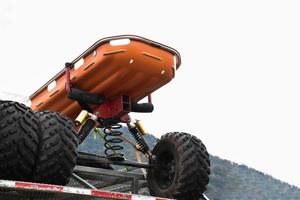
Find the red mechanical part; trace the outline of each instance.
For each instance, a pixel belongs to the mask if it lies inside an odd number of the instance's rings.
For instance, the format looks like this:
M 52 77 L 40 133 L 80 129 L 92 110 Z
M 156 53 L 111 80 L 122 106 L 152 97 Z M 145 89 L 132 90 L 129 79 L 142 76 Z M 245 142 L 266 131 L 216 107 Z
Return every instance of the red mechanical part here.
M 122 116 L 120 121 L 124 123 L 127 123 L 131 121 L 131 119 L 129 115 L 128 114 L 124 114 L 126 115 Z
M 116 99 L 112 101 L 108 101 L 102 104 L 94 110 L 94 113 L 97 117 L 105 119 L 112 118 L 116 118 L 114 117 L 120 118 L 129 113 L 131 109 L 130 99 L 128 96 L 124 95 L 123 95 L 121 96 L 120 96 Z M 124 120 L 126 120 L 125 117 Z
M 148 103 L 152 103 L 152 97 L 150 93 L 148 96 Z
M 66 79 L 65 89 L 68 95 L 70 94 L 71 90 L 70 72 L 70 68 L 74 66 L 70 63 L 66 63 L 65 66 L 66 70 L 65 81 Z

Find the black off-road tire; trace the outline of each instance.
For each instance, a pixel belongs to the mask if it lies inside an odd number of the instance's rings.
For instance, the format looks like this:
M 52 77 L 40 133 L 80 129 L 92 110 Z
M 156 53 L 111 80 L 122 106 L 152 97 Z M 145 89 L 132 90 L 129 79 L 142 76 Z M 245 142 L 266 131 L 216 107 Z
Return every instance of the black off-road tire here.
M 4 101 L 0 100 L 0 179 L 14 180 L 25 181 L 32 181 L 32 177 L 35 166 L 36 156 L 37 156 L 39 140 L 38 137 L 38 121 L 33 112 L 29 108 L 22 104 L 16 102 L 10 101 Z
M 58 113 L 45 111 L 39 111 L 35 113 L 40 123 L 40 142 L 39 153 L 36 164 L 36 169 L 34 175 L 34 181 L 36 182 L 52 184 L 61 185 L 66 185 L 69 181 L 76 163 L 77 155 L 77 145 L 76 134 L 73 123 L 67 118 Z
M 210 167 L 209 155 L 203 143 L 196 137 L 186 133 L 178 132 L 164 134 L 155 146 L 152 152 L 156 159 L 149 162 L 155 167 L 148 170 L 147 177 L 149 191 L 151 195 L 177 199 L 182 200 L 197 200 L 202 197 L 203 192 L 205 191 L 209 181 Z

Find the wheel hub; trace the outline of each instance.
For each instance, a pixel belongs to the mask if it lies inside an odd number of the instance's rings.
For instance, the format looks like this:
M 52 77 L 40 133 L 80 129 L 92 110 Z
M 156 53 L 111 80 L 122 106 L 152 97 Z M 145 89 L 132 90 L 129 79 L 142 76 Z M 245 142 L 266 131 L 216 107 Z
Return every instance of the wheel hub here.
M 155 176 L 157 183 L 160 188 L 165 189 L 169 187 L 173 182 L 175 175 L 176 164 L 175 161 L 174 157 L 171 153 L 167 152 L 165 152 L 158 156 L 157 160 L 156 158 L 157 163 L 155 172 Z

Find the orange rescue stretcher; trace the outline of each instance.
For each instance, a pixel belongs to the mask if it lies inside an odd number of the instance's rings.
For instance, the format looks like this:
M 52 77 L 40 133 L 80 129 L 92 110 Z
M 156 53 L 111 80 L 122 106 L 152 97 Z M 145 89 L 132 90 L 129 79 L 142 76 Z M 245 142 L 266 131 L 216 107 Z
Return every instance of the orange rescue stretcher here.
M 181 61 L 180 54 L 174 49 L 159 43 L 140 37 L 132 35 L 124 35 L 105 38 L 98 41 L 84 52 L 44 85 L 30 96 L 32 110 L 48 110 L 62 113 L 74 120 L 82 110 L 82 105 L 70 97 L 70 86 L 92 94 L 99 95 L 109 102 L 113 101 L 122 96 L 126 96 L 130 101 L 136 103 L 173 79 L 175 75 L 175 71 L 179 68 Z

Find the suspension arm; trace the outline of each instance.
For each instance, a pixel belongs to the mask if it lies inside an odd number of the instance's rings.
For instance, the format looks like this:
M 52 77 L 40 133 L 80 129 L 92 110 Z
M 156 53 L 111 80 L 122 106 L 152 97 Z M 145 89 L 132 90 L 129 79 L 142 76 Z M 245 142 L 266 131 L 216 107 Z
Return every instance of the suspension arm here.
M 141 168 L 152 168 L 152 166 L 150 164 L 137 162 L 133 161 L 126 160 L 122 161 L 118 161 L 109 159 L 105 157 L 98 156 L 96 155 L 83 152 L 79 152 L 77 160 L 77 164 L 92 167 L 97 167 L 101 168 L 105 167 L 105 168 L 110 165 L 128 166 L 132 167 Z

